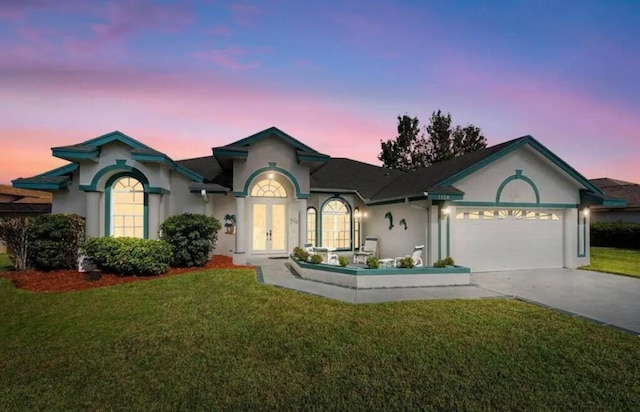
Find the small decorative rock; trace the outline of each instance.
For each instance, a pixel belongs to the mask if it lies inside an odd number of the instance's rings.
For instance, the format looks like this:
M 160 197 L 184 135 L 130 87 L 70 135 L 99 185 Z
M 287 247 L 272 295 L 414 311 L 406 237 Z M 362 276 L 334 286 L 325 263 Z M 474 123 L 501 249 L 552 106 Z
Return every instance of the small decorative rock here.
M 102 273 L 101 270 L 96 269 L 85 273 L 85 280 L 90 281 L 96 281 L 101 279 L 101 278 Z

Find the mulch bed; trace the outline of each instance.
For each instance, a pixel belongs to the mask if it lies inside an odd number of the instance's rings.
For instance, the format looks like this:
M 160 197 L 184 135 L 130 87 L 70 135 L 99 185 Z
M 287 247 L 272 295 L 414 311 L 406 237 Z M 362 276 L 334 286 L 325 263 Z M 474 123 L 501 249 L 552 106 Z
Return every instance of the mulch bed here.
M 253 269 L 253 266 L 237 266 L 232 263 L 232 258 L 227 256 L 214 255 L 204 268 L 200 267 L 190 268 L 173 268 L 163 275 L 153 276 L 119 276 L 103 273 L 101 279 L 93 281 L 85 280 L 85 273 L 78 272 L 77 270 L 67 270 L 46 272 L 42 272 L 31 270 L 16 272 L 12 271 L 0 273 L 0 278 L 5 278 L 10 280 L 17 288 L 24 289 L 35 292 L 64 292 L 95 288 L 133 282 L 149 280 L 209 269 L 241 269 L 246 268 Z

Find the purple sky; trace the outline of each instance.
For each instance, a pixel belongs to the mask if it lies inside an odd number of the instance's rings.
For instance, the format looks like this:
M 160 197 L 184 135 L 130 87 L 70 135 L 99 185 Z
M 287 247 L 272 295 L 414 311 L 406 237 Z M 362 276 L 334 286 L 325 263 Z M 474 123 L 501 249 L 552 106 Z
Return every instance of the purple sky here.
M 454 124 L 480 126 L 491 145 L 529 133 L 587 177 L 609 177 L 640 182 L 640 1 L 561 1 L 333 1 L 269 0 L 258 2 L 212 1 L 172 1 L 2 0 L 0 4 L 0 183 L 41 173 L 67 162 L 52 157 L 50 147 L 78 143 L 117 129 L 176 159 L 210 155 L 212 147 L 226 144 L 274 125 L 319 151 L 379 165 L 380 140 L 396 137 L 397 115 L 418 116 L 425 125 L 432 111 L 439 108 L 452 114 Z

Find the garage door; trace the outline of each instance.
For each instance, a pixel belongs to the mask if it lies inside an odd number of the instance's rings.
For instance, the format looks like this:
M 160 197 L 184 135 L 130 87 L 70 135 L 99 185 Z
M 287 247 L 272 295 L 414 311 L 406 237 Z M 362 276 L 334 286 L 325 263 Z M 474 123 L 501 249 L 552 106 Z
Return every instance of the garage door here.
M 457 263 L 471 268 L 473 272 L 482 271 L 563 267 L 563 227 L 561 210 L 477 209 L 459 208 L 454 217 L 454 258 Z

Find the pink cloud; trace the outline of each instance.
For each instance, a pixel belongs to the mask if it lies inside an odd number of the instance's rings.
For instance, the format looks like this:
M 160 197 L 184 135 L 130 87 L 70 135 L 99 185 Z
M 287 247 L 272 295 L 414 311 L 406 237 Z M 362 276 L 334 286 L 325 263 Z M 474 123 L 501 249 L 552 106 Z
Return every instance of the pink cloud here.
M 204 60 L 212 61 L 218 65 L 227 69 L 236 70 L 243 70 L 258 68 L 260 64 L 257 60 L 251 61 L 241 61 L 246 60 L 246 56 L 250 54 L 255 54 L 244 48 L 236 46 L 230 46 L 225 48 L 194 52 L 194 56 Z

